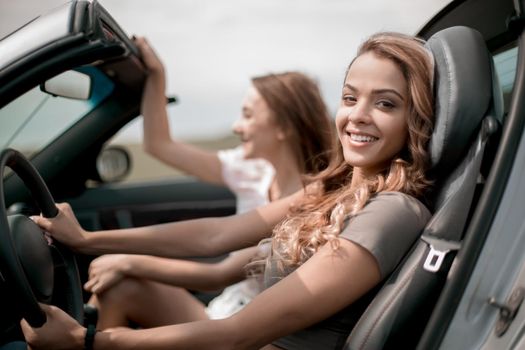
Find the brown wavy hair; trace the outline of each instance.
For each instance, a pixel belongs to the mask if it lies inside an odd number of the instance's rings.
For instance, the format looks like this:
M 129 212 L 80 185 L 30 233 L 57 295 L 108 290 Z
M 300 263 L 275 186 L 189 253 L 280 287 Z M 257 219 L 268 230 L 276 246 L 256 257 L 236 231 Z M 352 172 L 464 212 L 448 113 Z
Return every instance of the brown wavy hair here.
M 303 201 L 293 208 L 287 218 L 273 230 L 271 257 L 282 268 L 292 268 L 301 264 L 309 258 L 323 245 L 329 243 L 335 250 L 338 246 L 338 236 L 342 229 L 345 219 L 355 214 L 365 206 L 372 196 L 383 191 L 397 191 L 420 199 L 431 184 L 426 175 L 429 165 L 428 143 L 433 128 L 434 118 L 434 107 L 432 86 L 433 76 L 433 58 L 423 45 L 423 41 L 414 37 L 396 33 L 379 33 L 372 36 L 361 45 L 356 57 L 370 52 L 380 58 L 391 60 L 401 71 L 407 82 L 408 90 L 408 114 L 407 118 L 408 134 L 406 145 L 398 155 L 394 157 L 388 166 L 373 177 L 365 179 L 357 188 L 351 188 L 352 166 L 345 162 L 340 143 L 327 169 L 313 178 L 315 184 L 309 187 Z M 260 264 L 252 271 L 260 271 Z
M 325 169 L 329 165 L 331 151 L 335 146 L 335 134 L 333 130 L 333 122 L 330 117 L 317 83 L 305 74 L 298 72 L 285 72 L 277 74 L 270 74 L 253 78 L 252 83 L 273 113 L 274 119 L 288 135 L 289 142 L 294 151 L 297 164 L 303 174 L 316 174 Z

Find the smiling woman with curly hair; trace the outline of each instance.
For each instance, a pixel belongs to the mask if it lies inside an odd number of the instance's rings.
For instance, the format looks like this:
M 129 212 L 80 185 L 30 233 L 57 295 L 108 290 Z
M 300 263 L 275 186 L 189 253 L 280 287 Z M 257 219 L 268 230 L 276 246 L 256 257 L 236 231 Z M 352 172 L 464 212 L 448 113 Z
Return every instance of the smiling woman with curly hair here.
M 60 213 L 56 219 L 37 218 L 36 222 L 55 238 L 81 252 L 94 253 L 123 251 L 171 256 L 190 256 L 239 248 L 265 236 L 274 228 L 268 256 L 250 264 L 256 273 L 264 269 L 261 273 L 267 288 L 242 310 L 226 319 L 200 321 L 158 328 L 96 333 L 93 349 L 340 349 L 372 291 L 394 268 L 415 240 L 430 217 L 430 213 L 420 200 L 430 184 L 425 175 L 429 162 L 427 147 L 433 125 L 433 105 L 432 84 L 433 60 L 421 41 L 413 37 L 394 33 L 378 33 L 366 41 L 349 67 L 345 76 L 336 122 L 340 145 L 339 151 L 326 170 L 316 177 L 306 192 L 272 203 L 253 212 L 223 219 L 207 219 L 143 228 L 89 233 L 81 229 L 67 205 L 60 205 Z M 49 320 L 41 329 L 33 329 L 23 321 L 22 326 L 28 343 L 35 349 L 81 349 L 87 331 L 57 308 L 43 305 Z M 192 230 L 206 231 L 210 227 L 220 231 L 223 226 L 234 232 L 206 243 L 191 244 L 182 238 Z

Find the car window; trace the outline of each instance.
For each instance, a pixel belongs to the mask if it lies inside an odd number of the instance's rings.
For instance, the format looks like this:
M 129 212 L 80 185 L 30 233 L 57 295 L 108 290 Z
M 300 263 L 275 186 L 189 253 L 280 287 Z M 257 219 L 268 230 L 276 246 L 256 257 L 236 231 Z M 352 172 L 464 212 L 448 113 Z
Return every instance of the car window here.
M 160 180 L 187 177 L 187 175 L 170 166 L 166 165 L 160 161 L 146 153 L 143 148 L 141 136 L 136 136 L 137 130 L 142 133 L 142 117 L 138 117 L 129 123 L 116 134 L 108 143 L 109 146 L 117 146 L 125 149 L 128 153 L 131 159 L 131 167 L 130 172 L 123 180 L 123 182 L 133 183 L 138 182 Z M 177 139 L 181 140 L 207 150 L 214 151 L 236 147 L 240 144 L 239 137 L 232 133 L 228 135 L 196 139 L 181 138 L 176 135 Z M 126 136 L 131 134 L 132 136 Z
M 504 50 L 494 55 L 494 60 L 496 72 L 502 89 L 505 103 L 505 111 L 507 111 L 512 91 L 514 85 L 517 62 L 518 49 L 514 43 L 511 47 Z
M 0 144 L 2 148 L 10 147 L 18 150 L 28 157 L 38 153 L 71 126 L 92 110 L 113 91 L 113 84 L 106 76 L 94 67 L 77 69 L 92 76 L 92 88 L 91 97 L 87 100 L 79 100 L 51 95 L 42 91 L 38 85 L 0 109 Z

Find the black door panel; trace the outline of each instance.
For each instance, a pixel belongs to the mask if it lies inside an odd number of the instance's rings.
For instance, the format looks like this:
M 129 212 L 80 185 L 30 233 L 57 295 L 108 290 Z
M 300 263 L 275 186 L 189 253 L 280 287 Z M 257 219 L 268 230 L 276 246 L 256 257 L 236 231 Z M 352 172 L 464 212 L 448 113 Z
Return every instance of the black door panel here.
M 69 202 L 81 224 L 86 230 L 110 229 L 143 226 L 202 217 L 221 216 L 231 215 L 235 213 L 235 198 L 231 192 L 225 188 L 191 180 L 179 180 L 177 181 L 149 182 L 145 183 L 106 185 L 86 190 L 82 195 L 73 199 L 61 199 Z

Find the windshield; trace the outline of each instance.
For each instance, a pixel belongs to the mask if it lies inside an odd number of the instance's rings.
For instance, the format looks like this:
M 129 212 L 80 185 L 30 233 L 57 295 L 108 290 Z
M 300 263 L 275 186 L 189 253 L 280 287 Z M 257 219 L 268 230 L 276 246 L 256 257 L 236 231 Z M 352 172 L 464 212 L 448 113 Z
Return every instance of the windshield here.
M 16 149 L 23 153 L 27 158 L 39 152 L 52 142 L 65 131 L 99 105 L 113 90 L 113 83 L 98 68 L 88 67 L 76 69 L 91 76 L 92 82 L 91 97 L 87 100 L 79 100 L 52 95 L 41 91 L 40 86 L 35 87 L 11 102 L 0 110 L 0 145 L 2 149 L 8 147 Z

